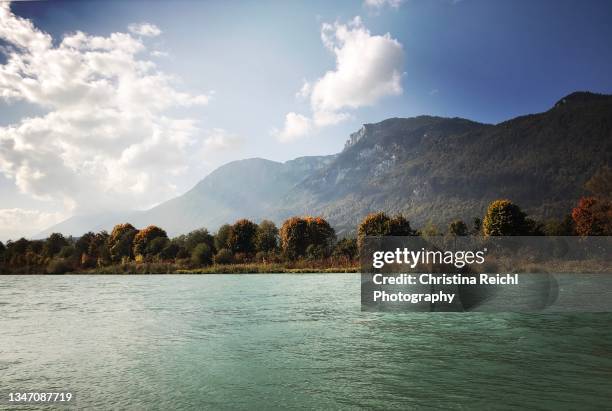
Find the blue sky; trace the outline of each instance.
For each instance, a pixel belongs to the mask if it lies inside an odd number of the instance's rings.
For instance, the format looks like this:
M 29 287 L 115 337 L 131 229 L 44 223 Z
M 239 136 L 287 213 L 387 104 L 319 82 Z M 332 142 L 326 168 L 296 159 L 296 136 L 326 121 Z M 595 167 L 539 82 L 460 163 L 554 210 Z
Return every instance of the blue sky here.
M 423 114 L 464 117 L 483 122 L 496 123 L 521 114 L 544 111 L 562 96 L 578 90 L 612 93 L 611 1 L 369 0 L 364 1 L 236 1 L 41 1 L 12 3 L 0 21 L 1 64 L 6 65 L 12 55 L 29 69 L 16 80 L 14 67 L 0 75 L 0 148 L 0 226 L 0 239 L 32 233 L 67 216 L 116 208 L 145 208 L 186 191 L 216 166 L 235 159 L 261 157 L 282 161 L 305 155 L 331 154 L 340 151 L 348 135 L 365 123 Z M 24 43 L 24 36 L 40 39 L 45 44 Z M 86 74 L 74 62 L 89 66 Z M 90 58 L 101 49 L 106 54 Z

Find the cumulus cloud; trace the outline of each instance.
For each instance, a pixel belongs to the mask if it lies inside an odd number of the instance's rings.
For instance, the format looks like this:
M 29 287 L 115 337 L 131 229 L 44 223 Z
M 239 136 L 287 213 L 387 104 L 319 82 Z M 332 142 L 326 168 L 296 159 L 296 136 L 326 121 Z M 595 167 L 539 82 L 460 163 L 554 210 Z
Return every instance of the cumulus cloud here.
M 350 110 L 373 105 L 385 96 L 400 95 L 403 91 L 401 83 L 404 53 L 402 45 L 388 33 L 381 35 L 373 35 L 363 24 L 361 18 L 357 17 L 347 24 L 338 23 L 323 23 L 321 31 L 321 39 L 325 47 L 334 54 L 336 63 L 334 69 L 328 71 L 320 78 L 312 82 L 305 82 L 296 95 L 302 98 L 309 98 L 312 115 L 311 119 L 301 114 L 291 113 L 287 114 L 284 129 L 276 134 L 281 141 L 291 141 L 290 136 L 297 136 L 301 130 L 301 136 L 313 128 L 336 124 L 351 117 Z
M 159 36 L 162 32 L 158 27 L 152 24 L 148 23 L 139 23 L 137 24 L 135 23 L 128 26 L 128 30 L 132 33 L 136 35 L 147 37 L 154 37 Z
M 365 0 L 364 2 L 364 6 L 375 9 L 379 9 L 388 6 L 392 8 L 398 8 L 402 4 L 404 0 Z
M 312 121 L 305 116 L 294 112 L 291 112 L 286 115 L 283 130 L 273 130 L 273 133 L 280 142 L 287 142 L 294 141 L 307 135 L 312 129 Z
M 9 209 L 0 209 L 0 226 L 2 230 L 0 233 L 0 240 L 5 241 L 9 239 L 15 240 L 23 236 L 28 236 L 33 235 L 63 220 L 67 216 L 58 212 L 43 212 L 35 210 L 31 210 L 15 208 Z
M 12 180 L 21 192 L 39 199 L 58 202 L 68 211 L 88 211 L 129 207 L 143 208 L 175 194 L 176 180 L 195 159 L 193 153 L 201 153 L 202 139 L 197 137 L 198 130 L 196 120 L 167 115 L 169 108 L 208 104 L 208 94 L 191 94 L 177 89 L 174 77 L 160 71 L 153 62 L 146 60 L 147 48 L 143 38 L 161 34 L 161 30 L 150 24 L 130 25 L 130 33 L 113 33 L 107 36 L 93 36 L 79 31 L 65 35 L 60 41 L 54 42 L 51 36 L 35 27 L 32 22 L 13 14 L 8 3 L 0 3 L 0 39 L 5 45 L 0 51 L 6 55 L 6 63 L 0 65 L 0 98 L 6 101 L 24 101 L 46 110 L 44 115 L 23 118 L 18 122 L 0 128 L 0 172 Z

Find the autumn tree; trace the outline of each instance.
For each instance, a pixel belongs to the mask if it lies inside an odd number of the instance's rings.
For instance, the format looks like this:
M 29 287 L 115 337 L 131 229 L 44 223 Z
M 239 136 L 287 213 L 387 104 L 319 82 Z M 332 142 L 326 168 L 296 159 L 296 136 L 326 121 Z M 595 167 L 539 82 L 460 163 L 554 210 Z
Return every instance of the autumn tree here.
M 331 253 L 333 244 L 335 239 L 335 232 L 326 220 L 320 217 L 315 217 L 307 216 L 305 217 L 293 217 L 285 221 L 280 230 L 280 239 L 281 247 L 284 253 L 288 258 L 295 259 L 306 256 L 308 249 L 311 257 L 316 258 L 327 256 Z
M 114 227 L 108 239 L 108 248 L 112 261 L 119 262 L 125 257 L 129 258 L 133 258 L 133 241 L 138 231 L 129 223 L 119 224 Z
M 138 231 L 134 237 L 133 242 L 133 254 L 135 257 L 140 256 L 146 256 L 150 255 L 147 248 L 148 248 L 152 241 L 158 238 L 163 238 L 167 239 L 167 235 L 165 231 L 159 227 L 154 225 L 150 225 L 150 226 Z
M 304 218 L 298 217 L 291 217 L 284 222 L 279 232 L 280 236 L 280 241 L 281 247 L 286 256 L 291 259 L 296 259 L 305 254 L 306 249 L 309 244 L 308 237 L 308 223 Z
M 592 195 L 588 197 L 582 197 L 579 201 L 577 205 L 572 211 L 572 216 L 577 234 L 584 236 L 612 235 L 612 169 L 607 166 L 603 166 L 586 182 L 585 187 Z
M 239 253 L 250 254 L 255 252 L 255 242 L 258 229 L 258 225 L 246 219 L 240 219 L 234 223 L 231 227 L 228 243 L 231 250 L 235 253 Z
M 396 236 L 411 236 L 416 235 L 416 231 L 413 230 L 409 222 L 404 216 L 400 214 L 390 217 L 384 212 L 369 213 L 361 222 L 358 227 L 358 236 L 357 241 L 360 248 L 363 244 L 365 237 Z
M 572 211 L 572 218 L 575 224 L 575 229 L 578 235 L 585 236 L 591 236 L 612 235 L 612 209 L 611 202 L 603 198 L 591 197 L 584 197 L 579 200 L 578 205 Z
M 503 199 L 501 200 L 496 200 L 490 203 L 483 221 L 483 232 L 485 236 L 506 236 L 529 235 L 529 222 L 526 218 L 526 214 L 516 205 L 509 200 Z

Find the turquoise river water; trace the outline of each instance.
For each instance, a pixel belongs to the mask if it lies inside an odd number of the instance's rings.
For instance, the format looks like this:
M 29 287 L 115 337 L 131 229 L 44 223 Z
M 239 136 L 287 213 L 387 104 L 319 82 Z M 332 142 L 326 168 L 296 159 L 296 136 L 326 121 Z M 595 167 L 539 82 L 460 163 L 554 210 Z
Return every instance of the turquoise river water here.
M 0 391 L 67 390 L 75 393 L 79 409 L 234 409 L 257 410 L 282 409 L 506 409 L 519 408 L 552 409 L 602 409 L 612 407 L 612 314 L 360 313 L 360 276 L 356 274 L 277 275 L 109 276 L 0 276 Z

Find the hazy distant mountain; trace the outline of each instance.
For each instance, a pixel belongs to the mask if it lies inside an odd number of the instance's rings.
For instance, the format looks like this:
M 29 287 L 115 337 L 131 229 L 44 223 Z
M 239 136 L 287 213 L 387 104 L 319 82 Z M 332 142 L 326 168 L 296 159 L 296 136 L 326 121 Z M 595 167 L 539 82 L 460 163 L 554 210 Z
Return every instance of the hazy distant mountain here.
M 500 197 L 510 198 L 536 217 L 560 216 L 567 213 L 583 192 L 583 183 L 603 164 L 612 164 L 612 96 L 581 92 L 568 95 L 547 112 L 519 117 L 496 125 L 482 124 L 463 119 L 423 116 L 407 119 L 395 118 L 368 125 L 350 136 L 343 151 L 336 156 L 306 157 L 283 163 L 259 159 L 237 161 L 224 165 L 205 178 L 187 193 L 147 211 L 126 216 L 134 225 L 158 224 L 175 235 L 204 225 L 214 230 L 221 224 L 243 217 L 254 219 L 270 218 L 278 222 L 293 214 L 321 214 L 342 231 L 351 231 L 364 215 L 372 211 L 402 212 L 418 225 L 428 220 L 443 224 L 454 218 L 470 219 L 482 215 L 488 202 Z M 68 221 L 46 230 L 78 234 L 100 226 L 100 217 Z
M 335 156 L 313 156 L 299 158 L 283 163 L 257 158 L 234 161 L 220 167 L 207 176 L 186 193 L 145 211 L 122 213 L 87 215 L 73 217 L 46 230 L 38 236 L 43 237 L 52 232 L 60 232 L 77 236 L 90 230 L 111 229 L 116 223 L 128 221 L 138 227 L 154 224 L 164 228 L 171 236 L 187 232 L 200 227 L 207 227 L 214 229 L 227 222 L 232 222 L 239 218 L 248 218 L 259 220 L 268 216 L 270 210 L 278 206 L 288 191 L 307 176 L 329 164 Z

